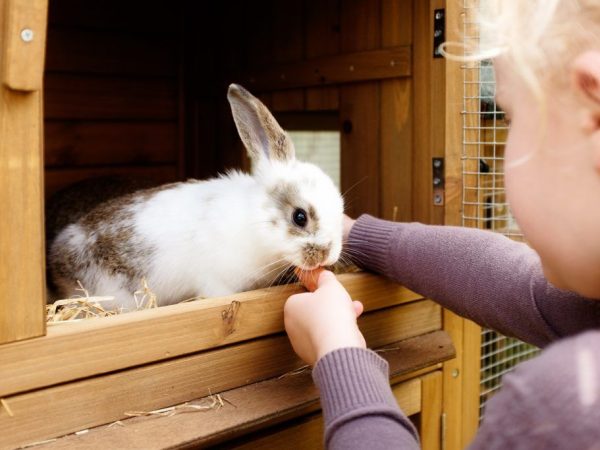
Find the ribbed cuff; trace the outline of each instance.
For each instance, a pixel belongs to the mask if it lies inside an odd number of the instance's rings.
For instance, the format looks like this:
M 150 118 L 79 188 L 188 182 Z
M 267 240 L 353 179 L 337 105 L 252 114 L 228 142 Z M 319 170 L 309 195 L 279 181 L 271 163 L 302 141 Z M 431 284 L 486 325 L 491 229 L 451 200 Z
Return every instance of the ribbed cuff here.
M 401 224 L 375 218 L 366 214 L 359 217 L 351 229 L 347 244 L 348 252 L 355 264 L 372 271 L 389 276 L 390 265 L 389 263 L 390 239 L 391 235 L 397 228 Z
M 389 367 L 387 362 L 371 350 L 355 347 L 349 347 L 332 351 L 321 358 L 317 363 L 312 373 L 313 379 L 320 391 L 325 424 L 328 425 L 334 419 L 363 406 L 385 405 L 397 408 L 396 402 L 391 391 L 389 383 Z

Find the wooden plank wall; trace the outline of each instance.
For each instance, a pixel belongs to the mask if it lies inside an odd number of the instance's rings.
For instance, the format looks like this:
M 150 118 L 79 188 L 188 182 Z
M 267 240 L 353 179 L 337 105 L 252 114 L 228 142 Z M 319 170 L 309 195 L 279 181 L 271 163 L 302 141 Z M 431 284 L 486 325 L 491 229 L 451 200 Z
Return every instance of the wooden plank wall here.
M 216 58 L 223 84 L 237 80 L 235 74 L 251 70 L 275 69 L 284 63 L 293 64 L 316 59 L 403 46 L 413 49 L 413 58 L 410 64 L 412 76 L 381 79 L 374 71 L 372 79 L 315 87 L 313 82 L 305 87 L 289 89 L 266 89 L 256 93 L 275 113 L 287 111 L 338 111 L 341 136 L 342 189 L 346 194 L 348 213 L 353 216 L 366 212 L 386 218 L 406 221 L 417 220 L 428 223 L 443 223 L 443 207 L 433 207 L 431 195 L 431 158 L 436 145 L 436 154 L 443 156 L 443 142 L 436 138 L 443 135 L 443 108 L 436 108 L 432 102 L 443 101 L 443 93 L 431 89 L 432 71 L 435 66 L 431 63 L 432 45 L 429 35 L 432 31 L 430 3 L 413 0 L 299 0 L 287 2 L 267 0 L 259 2 L 228 2 L 228 13 L 241 11 L 245 20 L 240 21 L 228 14 L 229 20 L 220 21 L 227 30 L 228 37 L 218 40 L 223 44 Z M 247 166 L 241 150 L 236 158 L 235 152 L 227 152 L 217 164 Z M 232 148 L 231 128 L 222 122 L 220 134 L 221 149 Z M 221 120 L 230 120 L 226 114 L 221 114 Z M 414 27 L 418 22 L 424 29 Z
M 46 194 L 78 179 L 108 173 L 131 173 L 160 181 L 190 176 L 203 178 L 233 167 L 250 167 L 237 134 L 225 96 L 228 82 L 239 81 L 233 74 L 245 70 L 274 68 L 284 64 L 403 46 L 413 50 L 409 76 L 381 79 L 374 71 L 373 78 L 354 82 L 255 92 L 273 111 L 338 111 L 342 152 L 342 189 L 346 194 L 349 215 L 355 216 L 366 212 L 390 219 L 442 224 L 443 208 L 432 206 L 430 169 L 432 153 L 443 154 L 443 143 L 436 138 L 444 110 L 433 105 L 441 99 L 438 83 L 430 84 L 435 67 L 431 61 L 431 5 L 415 0 L 310 0 L 245 2 L 236 0 L 208 7 L 200 2 L 176 2 L 167 9 L 136 0 L 124 4 L 115 0 L 86 8 L 75 0 L 53 0 L 50 7 L 48 50 L 46 69 Z
M 137 1 L 123 2 L 116 0 L 88 3 L 75 0 L 54 0 L 50 2 L 45 82 L 45 144 L 46 196 L 63 186 L 87 177 L 112 173 L 127 174 L 131 173 L 158 181 L 173 180 L 179 175 L 180 132 L 179 89 L 180 55 L 179 22 L 181 15 L 180 7 L 175 4 L 165 8 L 158 4 Z

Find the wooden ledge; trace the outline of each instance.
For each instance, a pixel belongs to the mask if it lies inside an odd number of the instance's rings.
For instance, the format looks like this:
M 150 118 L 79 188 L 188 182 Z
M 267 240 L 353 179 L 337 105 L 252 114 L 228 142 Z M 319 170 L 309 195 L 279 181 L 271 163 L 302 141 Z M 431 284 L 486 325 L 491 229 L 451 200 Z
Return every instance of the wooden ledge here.
M 243 293 L 223 298 L 207 299 L 109 317 L 55 325 L 48 328 L 47 336 L 0 346 L 0 398 L 35 389 L 159 361 L 278 333 L 283 332 L 283 306 L 289 296 L 303 291 L 298 285 L 287 285 Z M 382 277 L 366 273 L 340 274 L 339 279 L 354 298 L 362 301 L 367 312 L 421 299 L 421 296 Z
M 271 379 L 221 393 L 226 405 L 219 409 L 177 414 L 170 417 L 140 417 L 122 421 L 123 426 L 115 425 L 98 427 L 80 435 L 69 435 L 47 444 L 37 447 L 46 450 L 70 449 L 123 448 L 133 449 L 196 448 L 220 443 L 316 411 L 320 409 L 318 391 L 312 382 L 310 370 L 299 373 Z M 395 383 L 438 369 L 440 363 L 455 356 L 455 350 L 449 337 L 443 330 L 430 333 L 398 342 L 380 350 L 380 355 L 389 362 L 391 381 Z M 402 403 L 403 395 L 396 395 L 409 414 L 419 411 Z

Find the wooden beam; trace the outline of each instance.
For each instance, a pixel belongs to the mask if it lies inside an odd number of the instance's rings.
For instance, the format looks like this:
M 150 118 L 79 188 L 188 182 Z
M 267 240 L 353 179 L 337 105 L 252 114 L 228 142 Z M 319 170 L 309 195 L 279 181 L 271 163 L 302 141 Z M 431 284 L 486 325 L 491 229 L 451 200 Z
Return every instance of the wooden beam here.
M 344 83 L 410 76 L 411 51 L 409 46 L 398 46 L 384 49 L 370 50 L 311 59 L 306 61 L 282 64 L 275 67 L 254 69 L 244 73 L 232 74 L 226 78 L 241 84 L 253 92 L 266 91 Z
M 4 8 L 0 9 L 0 13 L 5 15 L 2 55 L 0 59 L 2 63 L 2 81 L 9 89 L 26 92 L 41 91 L 43 82 L 46 39 L 48 0 L 4 0 Z
M 441 371 L 436 371 L 422 377 L 422 399 L 423 405 L 421 413 L 420 429 L 421 433 L 421 446 L 422 450 L 437 450 L 444 449 L 442 431 L 442 402 L 443 398 L 442 391 L 443 384 Z
M 283 306 L 288 296 L 302 290 L 296 285 L 259 290 L 219 299 L 210 299 L 79 322 L 59 324 L 49 327 L 47 337 L 0 346 L 0 397 L 19 392 L 192 353 L 283 331 Z M 384 278 L 365 273 L 339 275 L 340 280 L 353 297 L 362 301 L 367 311 L 375 310 L 416 300 L 422 297 Z M 233 301 L 240 303 L 233 325 L 224 324 L 223 314 L 231 305 Z M 121 351 L 124 345 L 128 351 Z
M 15 68 L 30 63 L 35 67 L 39 62 L 34 58 L 44 58 L 36 51 L 19 54 L 20 45 L 3 34 L 15 32 L 15 24 L 21 23 L 23 8 L 27 8 L 28 2 L 0 0 L 0 43 L 4 44 L 0 58 L 3 69 L 0 73 L 0 202 L 4 211 L 0 220 L 0 344 L 43 335 L 45 331 L 44 313 L 45 295 L 45 265 L 43 209 L 42 96 L 41 91 L 25 92 L 12 90 L 8 86 L 23 89 L 39 89 L 35 71 L 24 74 L 23 84 L 15 78 Z M 36 47 L 40 42 L 43 48 L 45 38 L 43 30 L 35 28 Z M 41 2 L 37 1 L 31 4 L 42 8 Z
M 123 419 L 128 411 L 148 411 L 176 404 L 287 373 L 303 365 L 291 348 L 287 336 L 281 335 L 257 339 L 252 341 L 108 374 L 2 398 L 13 416 L 9 418 L 5 409 L 0 412 L 0 447 L 11 447 Z M 441 308 L 428 299 L 369 313 L 362 317 L 359 324 L 370 347 L 389 346 L 395 342 L 441 329 Z M 130 351 L 133 341 L 122 341 L 113 337 L 114 345 L 106 345 L 112 357 Z M 157 345 L 161 339 L 149 332 L 135 338 L 147 347 Z M 68 364 L 66 359 L 55 359 L 54 365 Z M 71 361 L 71 367 L 75 366 L 78 361 Z
M 446 448 L 451 449 L 465 448 L 470 443 L 478 428 L 479 422 L 480 367 L 481 345 L 481 327 L 446 310 L 444 316 L 445 329 L 457 344 L 458 357 L 444 364 L 444 410 L 446 414 Z M 462 179 L 463 163 L 470 170 L 478 171 L 478 161 L 475 159 L 463 161 L 463 139 L 476 141 L 473 131 L 465 130 L 463 135 L 463 124 L 477 129 L 479 117 L 477 114 L 463 114 L 463 109 L 480 111 L 479 105 L 471 103 L 479 100 L 467 100 L 467 105 L 463 97 L 478 97 L 478 87 L 475 69 L 466 71 L 461 67 L 466 63 L 446 59 L 446 89 L 445 100 L 446 108 L 445 131 L 446 148 L 445 161 L 445 208 L 444 221 L 446 225 L 463 226 L 463 214 L 477 216 L 477 210 L 463 204 L 463 186 L 465 182 L 470 183 L 475 179 Z M 459 42 L 464 38 L 463 21 L 475 24 L 474 17 L 465 16 L 464 3 L 460 0 L 446 0 L 446 39 L 450 42 Z M 474 191 L 469 191 L 466 198 L 470 202 L 476 202 L 477 198 L 469 198 Z M 472 29 L 466 35 L 473 35 Z M 473 222 L 467 225 L 478 225 Z
M 413 138 L 412 134 L 413 122 L 413 78 L 383 80 L 380 83 L 380 118 L 379 123 L 381 140 L 380 169 L 380 215 L 382 219 L 401 221 L 412 221 L 412 180 Z M 412 45 L 412 0 L 384 0 L 382 4 L 381 24 L 382 32 L 382 46 L 387 47 L 395 45 Z
M 220 409 L 188 414 L 179 414 L 169 417 L 152 417 L 123 420 L 123 426 L 99 427 L 79 436 L 69 435 L 42 448 L 50 450 L 77 448 L 95 448 L 101 443 L 107 448 L 147 449 L 151 441 L 154 448 L 194 448 L 219 444 L 228 440 L 228 446 L 277 442 L 279 433 L 288 433 L 273 426 L 284 422 L 287 431 L 290 419 L 310 414 L 307 418 L 292 426 L 293 429 L 319 417 L 319 393 L 312 381 L 310 369 L 299 373 L 267 380 L 221 393 L 226 404 Z M 452 344 L 445 333 L 439 331 L 391 344 L 395 349 L 379 353 L 389 363 L 391 379 L 405 382 L 394 382 L 393 392 L 401 408 L 409 415 L 421 411 L 421 383 L 419 377 L 436 369 L 440 365 L 431 363 L 451 357 L 453 353 Z M 294 445 L 303 445 L 313 442 L 322 443 L 322 429 L 305 429 L 309 433 L 302 436 Z M 411 369 L 416 366 L 426 367 L 417 371 Z

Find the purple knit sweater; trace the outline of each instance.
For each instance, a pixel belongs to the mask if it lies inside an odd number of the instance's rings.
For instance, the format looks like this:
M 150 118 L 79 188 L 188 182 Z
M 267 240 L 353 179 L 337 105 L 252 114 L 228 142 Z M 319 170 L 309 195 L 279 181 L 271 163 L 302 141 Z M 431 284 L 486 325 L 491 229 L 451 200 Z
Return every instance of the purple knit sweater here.
M 514 242 L 500 235 L 474 229 L 388 222 L 363 215 L 352 228 L 347 246 L 359 265 L 387 276 L 411 289 L 435 300 L 445 307 L 484 326 L 544 348 L 539 356 L 520 365 L 503 379 L 503 387 L 488 403 L 484 421 L 470 449 L 600 449 L 600 301 L 586 299 L 553 287 L 544 279 L 538 255 L 526 245 Z M 325 442 L 328 449 L 415 449 L 419 447 L 417 434 L 410 422 L 397 406 L 389 388 L 387 363 L 370 350 L 347 348 L 333 351 L 319 360 L 313 371 L 313 378 L 320 390 L 325 423 Z

